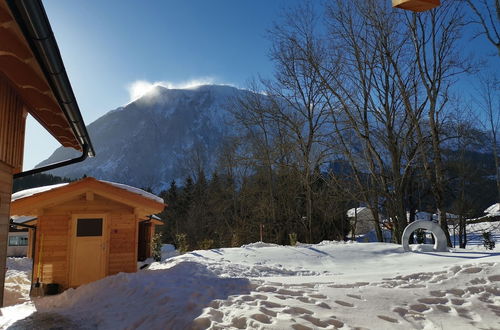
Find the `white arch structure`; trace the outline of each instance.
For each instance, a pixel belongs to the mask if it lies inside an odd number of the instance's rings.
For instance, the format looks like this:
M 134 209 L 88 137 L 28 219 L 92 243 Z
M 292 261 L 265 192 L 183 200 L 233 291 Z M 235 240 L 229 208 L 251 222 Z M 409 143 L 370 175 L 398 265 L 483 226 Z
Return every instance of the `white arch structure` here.
M 435 239 L 434 250 L 440 252 L 444 252 L 448 251 L 447 240 L 445 233 L 439 225 L 431 221 L 419 220 L 411 223 L 405 228 L 403 233 L 402 240 L 403 247 L 405 251 L 410 251 L 409 242 L 410 235 L 417 229 L 424 229 L 430 231 L 434 235 Z

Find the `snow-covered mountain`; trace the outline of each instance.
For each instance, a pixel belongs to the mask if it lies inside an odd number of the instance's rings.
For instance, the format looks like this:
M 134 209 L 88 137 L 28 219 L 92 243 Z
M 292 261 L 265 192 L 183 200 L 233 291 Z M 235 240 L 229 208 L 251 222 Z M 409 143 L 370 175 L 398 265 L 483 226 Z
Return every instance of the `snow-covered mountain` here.
M 139 187 L 150 187 L 156 192 L 168 187 L 171 180 L 184 177 L 190 161 L 197 157 L 205 158 L 202 164 L 207 172 L 213 168 L 215 160 L 215 152 L 223 137 L 229 133 L 230 112 L 227 105 L 234 97 L 249 92 L 228 86 L 214 85 L 203 85 L 195 88 L 185 89 L 169 89 L 158 86 L 139 99 L 125 106 L 109 112 L 89 125 L 88 129 L 96 152 L 96 157 L 87 159 L 83 162 L 53 170 L 51 174 L 72 178 L 78 178 L 85 175 Z M 79 154 L 72 149 L 59 147 L 49 158 L 36 166 L 40 166 L 74 157 Z

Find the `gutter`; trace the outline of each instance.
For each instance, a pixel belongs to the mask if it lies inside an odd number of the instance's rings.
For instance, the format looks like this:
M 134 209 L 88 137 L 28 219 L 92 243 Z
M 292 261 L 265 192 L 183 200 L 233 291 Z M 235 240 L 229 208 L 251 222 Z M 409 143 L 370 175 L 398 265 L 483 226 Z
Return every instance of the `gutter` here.
M 90 153 L 88 144 L 84 144 L 83 147 L 82 155 L 78 157 L 71 159 L 50 164 L 42 167 L 34 168 L 34 169 L 14 174 L 13 177 L 15 179 L 27 176 L 34 174 L 43 172 L 62 167 L 80 162 L 84 161 Z
M 36 226 L 34 225 L 29 225 L 21 223 L 17 223 L 12 220 L 14 219 L 10 219 L 9 224 L 10 225 L 14 226 L 23 227 L 36 230 Z
M 77 158 L 83 160 L 88 156 L 93 157 L 95 153 L 88 133 L 75 97 L 56 41 L 47 16 L 41 0 L 6 0 L 13 15 L 29 44 L 32 51 L 37 59 L 46 78 L 55 95 L 62 110 L 75 136 L 86 155 L 85 158 L 80 157 L 73 159 L 71 163 L 75 163 Z M 64 162 L 53 164 L 52 169 L 58 167 L 68 165 Z M 65 165 L 54 165 L 65 163 Z

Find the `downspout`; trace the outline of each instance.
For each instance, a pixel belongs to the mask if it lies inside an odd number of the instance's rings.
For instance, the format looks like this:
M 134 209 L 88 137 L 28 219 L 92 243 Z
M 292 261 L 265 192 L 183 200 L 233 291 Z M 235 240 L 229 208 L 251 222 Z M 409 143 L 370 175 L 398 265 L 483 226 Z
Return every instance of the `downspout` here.
M 14 174 L 14 179 L 34 174 L 43 172 L 62 167 L 80 162 L 84 161 L 88 156 L 89 151 L 89 147 L 87 143 L 83 144 L 83 149 L 82 153 L 83 154 L 78 157 L 71 159 L 54 163 L 41 167 L 26 171 Z

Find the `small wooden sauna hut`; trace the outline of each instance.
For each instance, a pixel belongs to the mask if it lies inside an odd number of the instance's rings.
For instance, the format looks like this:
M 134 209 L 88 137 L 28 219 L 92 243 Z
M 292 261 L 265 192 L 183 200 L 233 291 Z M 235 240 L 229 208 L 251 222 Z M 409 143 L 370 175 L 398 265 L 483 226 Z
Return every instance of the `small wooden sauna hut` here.
M 161 212 L 165 206 L 161 198 L 140 189 L 117 183 L 102 181 L 88 177 L 78 181 L 30 189 L 15 193 L 12 197 L 11 214 L 37 217 L 29 224 L 35 226 L 34 231 L 34 255 L 33 282 L 39 280 L 41 284 L 56 283 L 63 290 L 97 280 L 119 272 L 135 272 L 137 268 L 138 253 L 140 249 L 139 228 L 142 222 L 147 222 L 148 234 L 152 235 L 158 220 L 153 221 L 151 215 Z

